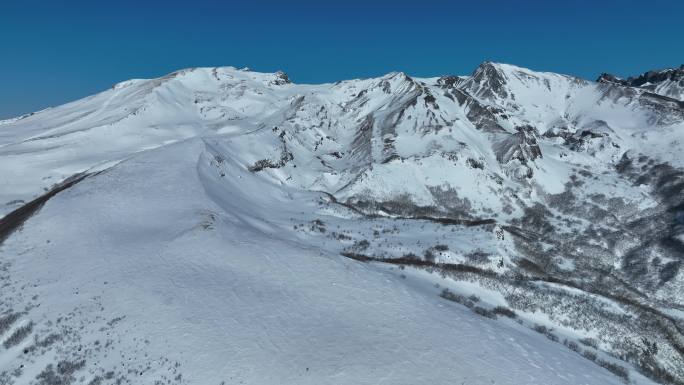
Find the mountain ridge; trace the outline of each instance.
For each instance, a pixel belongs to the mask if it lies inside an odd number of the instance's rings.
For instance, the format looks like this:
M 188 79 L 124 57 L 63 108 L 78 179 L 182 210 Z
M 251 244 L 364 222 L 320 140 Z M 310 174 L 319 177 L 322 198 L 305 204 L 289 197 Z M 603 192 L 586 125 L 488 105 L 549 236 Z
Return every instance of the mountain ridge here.
M 680 101 L 684 101 L 684 63 L 678 67 L 668 68 L 660 70 L 653 70 L 645 72 L 637 76 L 631 76 L 625 79 L 620 78 L 608 73 L 603 73 L 598 77 L 596 81 L 616 84 L 624 86 L 643 88 L 660 95 L 673 98 Z

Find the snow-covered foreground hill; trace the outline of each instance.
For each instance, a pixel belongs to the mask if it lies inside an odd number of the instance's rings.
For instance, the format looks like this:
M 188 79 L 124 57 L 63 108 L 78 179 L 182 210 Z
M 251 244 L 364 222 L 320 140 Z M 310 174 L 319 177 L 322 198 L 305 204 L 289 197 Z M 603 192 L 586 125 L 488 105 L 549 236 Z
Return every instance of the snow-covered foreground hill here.
M 375 384 L 528 384 L 681 383 L 684 379 L 684 275 L 679 271 L 684 252 L 684 108 L 681 101 L 623 84 L 598 82 L 484 62 L 471 76 L 416 79 L 402 73 L 322 85 L 294 85 L 283 73 L 263 74 L 226 67 L 180 71 L 160 79 L 127 81 L 90 98 L 0 123 L 0 339 L 0 383 Z

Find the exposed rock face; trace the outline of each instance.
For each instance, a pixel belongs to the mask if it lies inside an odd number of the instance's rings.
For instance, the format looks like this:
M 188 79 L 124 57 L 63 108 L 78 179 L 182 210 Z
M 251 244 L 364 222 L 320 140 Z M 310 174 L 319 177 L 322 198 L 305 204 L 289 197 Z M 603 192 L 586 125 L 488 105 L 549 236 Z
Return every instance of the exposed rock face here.
M 472 75 L 465 83 L 463 87 L 467 91 L 474 96 L 482 99 L 489 100 L 496 97 L 501 98 L 507 98 L 509 95 L 509 91 L 506 86 L 507 80 L 504 73 L 493 63 L 489 62 L 484 62 L 474 71 Z
M 274 79 L 272 82 L 273 85 L 281 85 L 290 84 L 291 82 L 288 76 L 285 72 L 281 71 L 277 71 L 274 75 Z
M 495 152 L 497 156 L 497 160 L 502 163 L 507 163 L 515 159 L 522 163 L 526 163 L 542 157 L 541 149 L 538 146 L 534 127 L 529 126 L 516 127 L 516 133 L 510 135 L 495 147 Z
M 677 68 L 672 68 L 661 70 L 648 71 L 638 76 L 625 79 L 620 78 L 610 74 L 604 73 L 599 76 L 597 82 L 611 83 L 625 86 L 642 88 L 657 94 L 679 100 L 684 102 L 684 64 Z

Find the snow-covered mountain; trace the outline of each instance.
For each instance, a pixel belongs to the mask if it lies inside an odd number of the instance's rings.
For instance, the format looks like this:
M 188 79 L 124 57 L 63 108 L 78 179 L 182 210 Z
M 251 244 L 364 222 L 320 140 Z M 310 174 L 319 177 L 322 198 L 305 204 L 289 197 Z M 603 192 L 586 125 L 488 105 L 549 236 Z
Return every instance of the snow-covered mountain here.
M 89 98 L 0 123 L 0 337 L 0 384 L 50 383 L 401 384 L 467 383 L 532 384 L 684 383 L 684 272 L 684 103 L 672 97 L 675 86 L 656 88 L 614 80 L 597 82 L 485 61 L 469 76 L 414 78 L 403 73 L 318 85 L 293 85 L 285 73 L 258 73 L 229 67 L 188 69 L 158 79 L 126 81 Z
M 646 72 L 638 76 L 625 79 L 620 78 L 610 74 L 606 73 L 601 74 L 597 80 L 599 82 L 607 82 L 632 87 L 637 87 L 645 89 L 655 93 L 661 95 L 684 101 L 684 64 L 677 68 L 671 68 L 660 70 Z

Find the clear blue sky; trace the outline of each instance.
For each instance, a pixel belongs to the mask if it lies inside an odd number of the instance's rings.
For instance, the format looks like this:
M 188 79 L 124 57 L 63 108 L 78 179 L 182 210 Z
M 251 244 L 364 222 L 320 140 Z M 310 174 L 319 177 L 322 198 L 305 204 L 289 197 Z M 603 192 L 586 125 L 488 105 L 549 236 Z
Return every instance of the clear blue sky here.
M 9 117 L 74 100 L 102 90 L 117 82 L 131 78 L 156 77 L 184 67 L 230 65 L 264 71 L 285 70 L 295 82 L 324 82 L 349 78 L 377 76 L 397 69 L 416 76 L 435 76 L 445 74 L 468 74 L 483 60 L 506 62 L 535 69 L 578 75 L 592 80 L 601 72 L 629 75 L 656 68 L 677 66 L 684 63 L 684 0 L 619 0 L 540 1 L 509 0 L 469 1 L 404 0 L 384 1 L 290 1 L 244 0 L 240 1 L 52 0 L 0 0 L 0 118 Z

